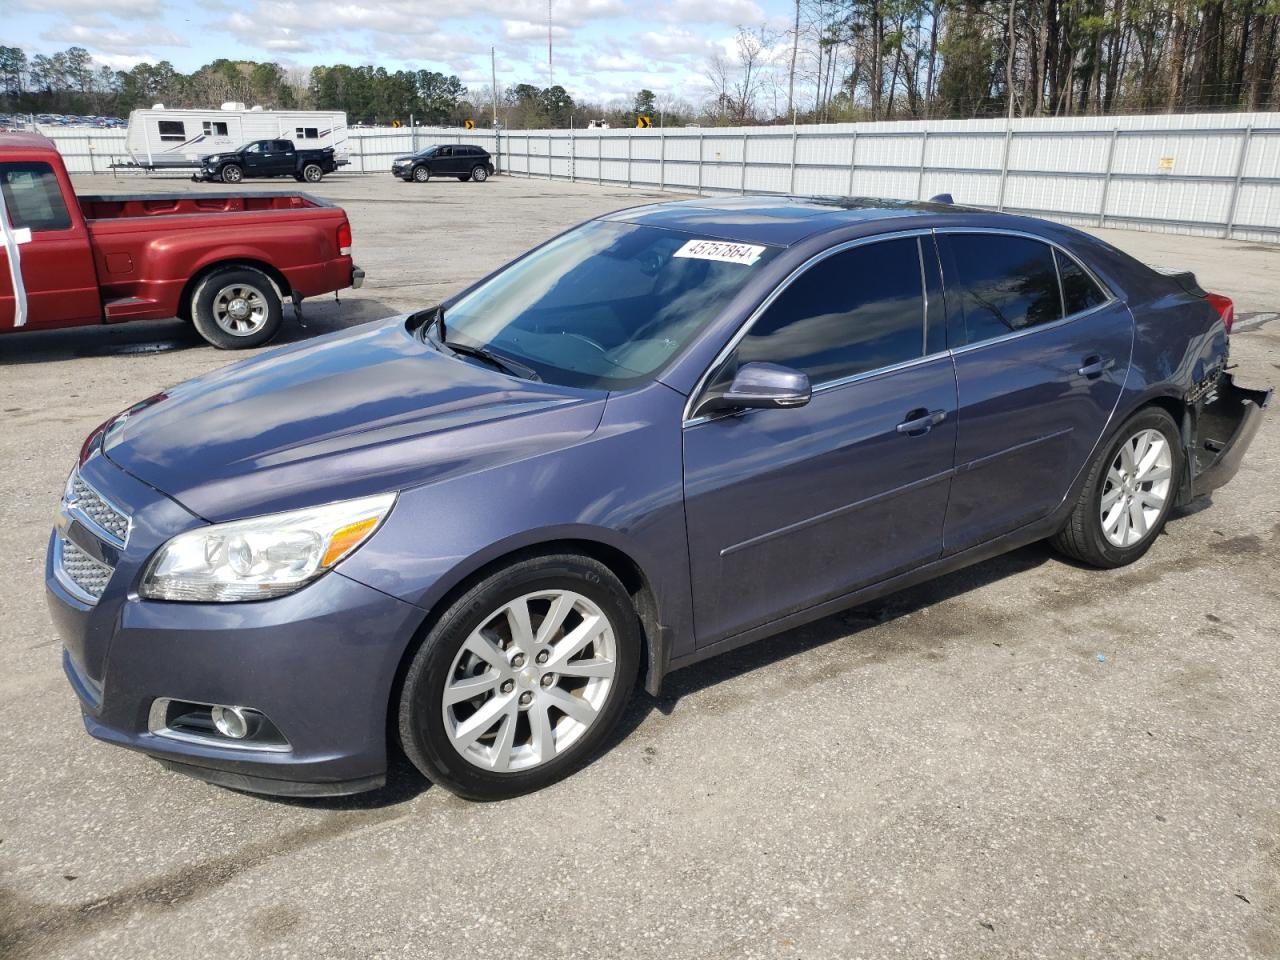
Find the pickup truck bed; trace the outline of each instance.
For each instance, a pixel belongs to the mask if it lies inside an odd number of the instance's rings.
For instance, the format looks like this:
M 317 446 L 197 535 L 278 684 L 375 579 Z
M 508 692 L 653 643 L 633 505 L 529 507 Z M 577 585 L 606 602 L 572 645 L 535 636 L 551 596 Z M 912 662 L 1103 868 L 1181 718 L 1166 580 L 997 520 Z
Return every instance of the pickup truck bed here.
M 325 200 L 302 193 L 274 192 L 246 196 L 230 194 L 114 195 L 80 197 L 80 203 L 94 248 L 107 323 L 185 315 L 184 292 L 189 292 L 191 280 L 211 265 L 226 260 L 263 264 L 285 295 L 315 296 L 358 282 L 349 259 L 339 253 L 338 230 L 347 224 L 346 212 Z

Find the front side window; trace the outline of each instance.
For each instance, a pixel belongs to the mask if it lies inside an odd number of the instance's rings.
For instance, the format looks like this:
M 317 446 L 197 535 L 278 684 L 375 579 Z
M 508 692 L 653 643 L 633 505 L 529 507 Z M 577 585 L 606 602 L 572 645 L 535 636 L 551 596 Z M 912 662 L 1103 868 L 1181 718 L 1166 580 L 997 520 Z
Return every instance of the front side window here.
M 186 138 L 184 122 L 178 121 L 169 121 L 163 120 L 158 122 L 159 136 L 161 141 L 170 142 L 184 142 Z
M 1047 243 L 1024 237 L 996 234 L 946 234 L 941 238 L 945 247 L 944 262 L 948 267 L 945 279 L 949 306 L 958 320 L 960 345 L 976 343 L 1062 319 L 1062 302 L 1053 250 Z
M 1055 250 L 1054 254 L 1056 259 L 1062 287 L 1065 315 L 1071 316 L 1091 309 L 1107 301 L 1109 297 L 1083 268 L 1069 256 Z
M 56 177 L 50 164 L 34 162 L 0 164 L 0 185 L 11 225 L 16 229 L 29 228 L 36 232 L 70 229 L 71 221 Z
M 788 285 L 744 336 L 736 351 L 737 364 L 765 360 L 802 370 L 815 385 L 917 359 L 924 354 L 924 300 L 919 241 L 914 237 L 869 243 L 831 255 L 808 269 Z
M 775 253 L 771 248 L 693 240 L 688 235 L 655 227 L 593 221 L 556 239 L 507 268 L 447 308 L 443 316 L 447 341 L 482 348 L 526 365 L 545 381 L 586 388 L 617 389 L 647 381 L 705 328 Z

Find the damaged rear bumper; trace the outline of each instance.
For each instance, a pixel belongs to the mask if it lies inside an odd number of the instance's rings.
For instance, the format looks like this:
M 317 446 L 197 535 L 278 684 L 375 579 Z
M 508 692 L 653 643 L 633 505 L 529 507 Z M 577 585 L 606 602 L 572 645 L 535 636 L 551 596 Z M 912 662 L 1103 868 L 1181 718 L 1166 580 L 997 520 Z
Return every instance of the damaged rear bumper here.
M 1219 382 L 1215 398 L 1200 409 L 1196 422 L 1192 449 L 1188 458 L 1192 471 L 1191 496 L 1201 496 L 1226 484 L 1234 477 L 1263 419 L 1263 411 L 1270 403 L 1273 391 L 1244 388 L 1236 385 L 1233 374 L 1225 374 Z

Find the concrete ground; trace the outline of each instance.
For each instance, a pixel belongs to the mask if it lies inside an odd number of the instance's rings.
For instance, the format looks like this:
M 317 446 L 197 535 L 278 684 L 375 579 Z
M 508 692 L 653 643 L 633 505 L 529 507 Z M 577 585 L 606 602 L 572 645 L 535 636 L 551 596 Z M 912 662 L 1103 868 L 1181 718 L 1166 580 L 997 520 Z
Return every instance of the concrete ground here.
M 1069 565 L 1037 545 L 673 675 L 661 701 L 638 693 L 612 749 L 570 780 L 528 798 L 483 806 L 460 801 L 400 765 L 383 791 L 346 800 L 284 802 L 231 792 L 167 773 L 149 759 L 92 742 L 59 665 L 60 646 L 43 607 L 44 542 L 66 473 L 87 430 L 132 401 L 235 359 L 170 323 L 0 337 L 0 957 L 553 957 L 768 958 L 1280 957 L 1280 496 L 1280 437 L 1272 411 L 1235 482 L 1179 516 L 1144 561 L 1108 574 Z M 428 304 L 565 225 L 654 195 L 526 179 L 410 186 L 384 178 L 335 177 L 314 189 L 349 210 L 368 286 L 307 307 L 307 328 L 288 327 L 291 340 Z M 1151 262 L 1193 267 L 1206 287 L 1235 296 L 1242 318 L 1232 351 L 1242 382 L 1274 386 L 1280 379 L 1280 247 L 1110 231 L 1107 239 Z M 211 189 L 182 183 L 81 178 L 81 191 Z

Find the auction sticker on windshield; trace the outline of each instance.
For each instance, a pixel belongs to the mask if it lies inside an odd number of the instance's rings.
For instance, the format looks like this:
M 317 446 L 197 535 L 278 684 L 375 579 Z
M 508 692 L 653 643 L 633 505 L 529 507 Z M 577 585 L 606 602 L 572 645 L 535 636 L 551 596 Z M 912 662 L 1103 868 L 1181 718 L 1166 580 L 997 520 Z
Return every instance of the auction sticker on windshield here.
M 707 240 L 691 240 L 674 253 L 675 257 L 700 259 L 748 265 L 754 264 L 766 250 L 765 246 Z

